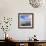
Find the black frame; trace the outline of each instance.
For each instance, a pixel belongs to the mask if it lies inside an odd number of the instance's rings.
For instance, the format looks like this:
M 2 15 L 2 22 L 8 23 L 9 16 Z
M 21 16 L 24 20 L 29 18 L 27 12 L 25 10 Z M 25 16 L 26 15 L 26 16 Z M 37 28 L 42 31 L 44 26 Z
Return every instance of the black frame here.
M 34 28 L 34 14 L 32 13 L 18 13 L 18 28 L 21 29 L 29 29 Z M 32 27 L 20 27 L 19 23 L 20 25 L 20 17 L 19 19 L 20 15 L 22 15 L 23 14 L 32 15 Z

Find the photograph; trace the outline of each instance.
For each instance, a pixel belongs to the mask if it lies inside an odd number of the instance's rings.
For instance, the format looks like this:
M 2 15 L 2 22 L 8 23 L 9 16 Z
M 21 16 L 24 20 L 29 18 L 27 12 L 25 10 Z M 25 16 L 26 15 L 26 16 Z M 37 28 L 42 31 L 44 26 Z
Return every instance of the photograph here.
M 33 28 L 33 13 L 19 13 L 18 16 L 18 28 Z

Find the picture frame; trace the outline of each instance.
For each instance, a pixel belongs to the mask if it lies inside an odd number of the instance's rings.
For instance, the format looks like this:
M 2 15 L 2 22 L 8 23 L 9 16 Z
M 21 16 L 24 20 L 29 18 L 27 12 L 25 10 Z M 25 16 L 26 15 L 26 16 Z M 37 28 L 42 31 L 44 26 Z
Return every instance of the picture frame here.
M 18 28 L 19 28 L 23 29 L 21 28 L 26 29 L 30 29 L 34 27 L 34 14 L 32 13 L 18 13 Z

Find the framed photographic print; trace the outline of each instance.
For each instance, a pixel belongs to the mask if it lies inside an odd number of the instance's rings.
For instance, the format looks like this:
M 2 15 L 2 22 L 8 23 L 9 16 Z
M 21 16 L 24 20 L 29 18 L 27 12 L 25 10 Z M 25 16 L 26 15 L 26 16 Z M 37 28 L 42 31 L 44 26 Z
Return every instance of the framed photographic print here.
M 33 18 L 33 13 L 18 13 L 18 28 L 31 28 L 29 29 L 33 28 L 33 25 L 34 21 L 33 23 L 34 16 Z

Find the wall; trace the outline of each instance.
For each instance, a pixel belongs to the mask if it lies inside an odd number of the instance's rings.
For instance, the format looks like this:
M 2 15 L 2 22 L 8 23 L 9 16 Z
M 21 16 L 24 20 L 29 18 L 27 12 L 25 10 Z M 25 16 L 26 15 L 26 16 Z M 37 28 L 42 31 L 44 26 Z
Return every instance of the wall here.
M 46 6 L 45 5 L 43 7 L 40 7 L 40 8 L 34 8 L 32 6 L 31 7 L 28 0 L 0 0 L 0 15 L 1 17 L 0 18 L 4 16 L 6 16 L 6 17 L 12 17 L 13 19 L 12 25 L 10 29 L 10 31 L 7 32 L 8 34 L 10 34 L 10 37 L 13 37 L 14 39 L 16 39 L 16 40 L 28 40 L 29 39 L 29 37 L 32 37 L 35 34 L 37 35 L 37 39 L 39 39 L 39 40 L 44 40 L 45 39 L 45 34 L 46 34 L 45 32 L 45 21 L 44 20 L 45 20 L 45 15 L 46 15 L 45 11 L 46 12 Z M 18 13 L 34 13 L 34 28 L 33 29 L 18 29 Z M 0 39 L 2 39 L 2 38 L 4 39 L 2 36 L 0 36 Z M 0 33 L 2 35 L 1 33 L 2 33 L 2 31 Z M 5 34 L 3 33 L 3 34 Z M 44 33 L 45 33 L 45 34 Z

